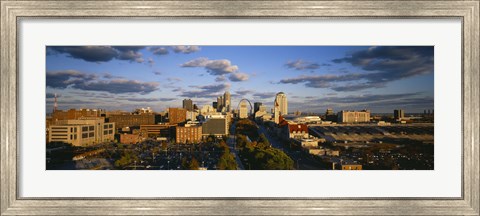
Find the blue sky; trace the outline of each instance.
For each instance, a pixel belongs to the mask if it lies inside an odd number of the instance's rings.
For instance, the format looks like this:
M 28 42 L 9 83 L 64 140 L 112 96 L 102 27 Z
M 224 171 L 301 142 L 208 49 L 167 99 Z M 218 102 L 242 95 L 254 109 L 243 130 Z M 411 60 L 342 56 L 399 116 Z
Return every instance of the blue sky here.
M 373 112 L 388 113 L 398 108 L 411 112 L 421 112 L 425 109 L 433 109 L 434 80 L 433 46 L 404 46 L 400 47 L 388 46 L 373 47 L 361 46 L 48 46 L 46 52 L 46 81 L 47 113 L 53 109 L 53 94 L 57 93 L 59 109 L 80 108 L 97 108 L 129 111 L 141 107 L 150 107 L 156 111 L 162 111 L 169 107 L 181 107 L 183 99 L 190 98 L 200 107 L 214 101 L 227 90 L 232 93 L 232 104 L 236 107 L 241 98 L 246 98 L 252 102 L 263 102 L 270 109 L 273 103 L 275 94 L 281 91 L 286 93 L 289 101 L 289 111 L 324 112 L 326 108 L 333 108 L 336 112 L 345 109 L 369 109 Z

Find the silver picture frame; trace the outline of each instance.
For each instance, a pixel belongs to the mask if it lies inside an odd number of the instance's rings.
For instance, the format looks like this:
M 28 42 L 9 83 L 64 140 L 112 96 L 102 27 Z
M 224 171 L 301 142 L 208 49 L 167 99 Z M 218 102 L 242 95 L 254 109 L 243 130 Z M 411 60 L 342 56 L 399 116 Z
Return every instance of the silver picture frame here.
M 1 108 L 0 189 L 0 215 L 476 215 L 480 215 L 479 182 L 480 167 L 479 162 L 480 101 L 479 32 L 479 0 L 465 1 L 383 1 L 235 1 L 93 1 L 89 0 L 69 1 L 27 1 L 1 0 L 1 53 L 0 104 Z M 462 151 L 462 198 L 451 198 L 447 197 L 426 199 L 418 198 L 307 198 L 200 198 L 163 199 L 125 198 L 38 198 L 32 199 L 20 197 L 18 191 L 19 148 L 18 101 L 19 82 L 18 57 L 18 20 L 40 18 L 133 18 L 140 17 L 157 18 L 161 17 L 172 18 L 277 18 L 344 18 L 348 19 L 371 18 L 387 19 L 394 18 L 427 18 L 431 19 L 458 18 L 462 19 Z

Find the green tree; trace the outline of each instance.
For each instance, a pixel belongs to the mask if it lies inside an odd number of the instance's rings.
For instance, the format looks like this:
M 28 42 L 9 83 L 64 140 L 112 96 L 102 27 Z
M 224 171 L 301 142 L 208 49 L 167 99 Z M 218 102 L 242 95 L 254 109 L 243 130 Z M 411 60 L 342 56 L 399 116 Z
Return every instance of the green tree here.
M 219 170 L 236 170 L 237 168 L 237 164 L 233 154 L 232 155 L 228 149 L 227 151 L 225 151 L 219 159 L 217 166 Z
M 181 165 L 182 169 L 189 169 L 189 164 L 186 157 L 182 157 L 181 161 Z
M 199 164 L 197 160 L 193 157 L 190 162 L 189 165 L 189 169 L 192 170 L 198 170 L 199 168 Z

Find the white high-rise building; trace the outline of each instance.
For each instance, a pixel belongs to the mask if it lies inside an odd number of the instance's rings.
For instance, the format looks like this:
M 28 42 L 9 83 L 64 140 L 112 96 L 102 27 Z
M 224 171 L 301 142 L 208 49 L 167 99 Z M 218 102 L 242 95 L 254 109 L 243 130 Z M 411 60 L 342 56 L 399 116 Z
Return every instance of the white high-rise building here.
M 248 118 L 248 113 L 247 102 L 246 100 L 242 100 L 240 103 L 239 114 L 239 118 Z
M 281 92 L 277 93 L 275 100 L 278 105 L 279 116 L 280 115 L 287 115 L 288 113 L 288 103 L 287 98 L 285 93 Z

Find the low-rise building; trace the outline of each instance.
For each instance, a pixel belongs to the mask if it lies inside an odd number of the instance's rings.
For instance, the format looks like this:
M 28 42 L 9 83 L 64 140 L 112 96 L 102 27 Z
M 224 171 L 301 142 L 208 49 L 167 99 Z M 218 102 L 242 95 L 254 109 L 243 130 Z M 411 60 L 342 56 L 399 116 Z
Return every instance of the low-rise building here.
M 192 144 L 200 142 L 202 139 L 202 126 L 197 124 L 186 124 L 183 126 L 177 126 L 176 129 L 176 143 L 179 143 Z
M 288 123 L 282 127 L 282 135 L 284 138 L 291 139 L 308 139 L 309 137 L 308 126 L 305 124 L 294 124 Z
M 338 122 L 343 123 L 355 123 L 370 122 L 370 112 L 369 110 L 355 111 L 349 111 L 343 110 L 338 113 Z
M 225 136 L 229 134 L 227 118 L 223 115 L 209 115 L 211 116 L 206 116 L 205 121 L 202 125 L 202 133 L 204 137 L 212 135 L 216 137 L 220 137 Z
M 145 131 L 148 136 L 164 137 L 169 138 L 173 138 L 175 133 L 175 126 L 177 125 L 167 124 L 151 124 L 147 125 L 140 125 L 140 131 Z
M 131 127 L 143 125 L 148 124 L 154 124 L 155 122 L 155 115 L 151 114 L 114 114 L 108 116 L 107 121 L 110 122 L 115 123 L 116 127 L 118 129 L 126 127 Z
M 113 141 L 115 132 L 115 123 L 105 123 L 103 118 L 94 118 L 89 118 L 70 120 L 64 120 L 55 125 L 51 125 L 48 129 L 49 133 L 48 142 L 62 142 L 69 143 L 75 146 L 87 146 L 109 141 Z

